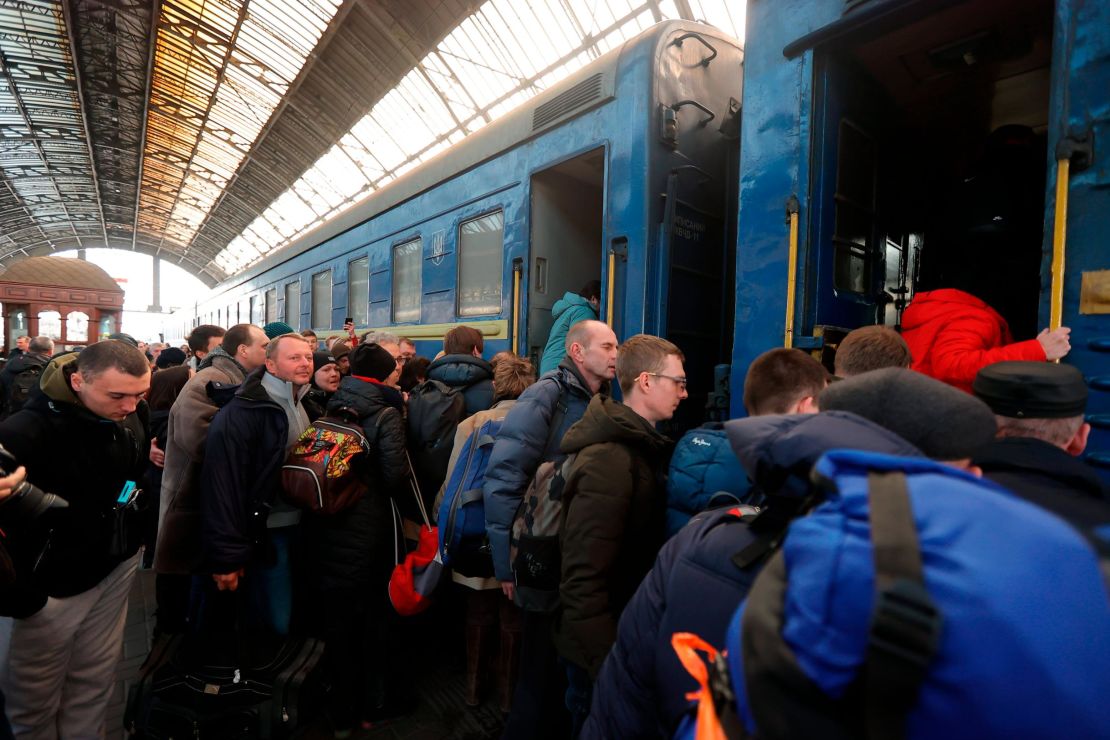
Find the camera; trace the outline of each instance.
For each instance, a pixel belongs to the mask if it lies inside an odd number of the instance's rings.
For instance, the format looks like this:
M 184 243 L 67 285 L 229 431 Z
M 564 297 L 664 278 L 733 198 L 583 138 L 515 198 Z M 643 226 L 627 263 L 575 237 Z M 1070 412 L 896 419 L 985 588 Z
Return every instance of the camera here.
M 8 497 L 0 501 L 0 526 L 7 527 L 34 520 L 50 509 L 68 507 L 68 501 L 54 494 L 47 493 L 25 480 L 16 486 Z M 0 444 L 0 477 L 4 477 L 18 467 L 17 460 Z

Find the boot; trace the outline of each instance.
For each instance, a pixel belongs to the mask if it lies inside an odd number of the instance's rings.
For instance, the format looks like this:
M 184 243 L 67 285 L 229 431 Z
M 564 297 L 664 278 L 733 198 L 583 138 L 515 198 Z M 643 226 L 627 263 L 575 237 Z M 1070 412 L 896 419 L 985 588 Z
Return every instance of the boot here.
M 466 681 L 464 701 L 468 707 L 478 707 L 481 702 L 481 691 L 484 687 L 483 674 L 484 653 L 488 652 L 487 639 L 488 628 L 482 625 L 467 624 L 465 628 L 466 658 Z
M 519 667 L 521 640 L 521 631 L 501 628 L 500 633 L 500 649 L 498 657 L 497 672 L 500 711 L 506 715 L 511 711 L 512 697 L 516 687 Z

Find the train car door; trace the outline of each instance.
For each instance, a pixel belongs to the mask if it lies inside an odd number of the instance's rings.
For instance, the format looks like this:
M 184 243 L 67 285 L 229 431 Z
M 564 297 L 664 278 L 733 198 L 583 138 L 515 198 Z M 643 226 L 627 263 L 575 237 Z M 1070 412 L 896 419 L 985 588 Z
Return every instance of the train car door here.
M 799 255 L 798 265 L 802 275 L 795 347 L 816 350 L 835 343 L 846 330 L 885 319 L 883 257 L 886 238 L 881 211 L 882 176 L 885 172 L 890 106 L 878 85 L 846 55 L 819 51 L 815 56 L 814 118 L 812 150 L 811 207 L 807 247 Z M 891 253 L 897 263 L 901 252 Z
M 560 302 L 568 293 L 577 294 L 588 282 L 601 279 L 605 159 L 605 149 L 600 147 L 535 173 L 531 176 L 531 236 L 528 282 L 528 308 L 526 326 L 526 353 L 538 369 Z
M 1062 324 L 1071 327 L 1072 350 L 1065 361 L 1079 368 L 1087 379 L 1090 391 L 1086 416 L 1092 427 L 1085 456 L 1110 482 L 1110 252 L 1105 243 L 1110 230 L 1110 7 L 1105 3 L 1059 0 L 1055 7 L 1049 142 L 1055 164 L 1051 165 L 1046 192 L 1044 277 L 1054 276 L 1053 254 L 1060 245 L 1065 256 L 1059 306 Z M 1045 279 L 1040 310 L 1041 326 L 1052 322 L 1055 282 Z M 1059 230 L 1066 209 L 1066 229 Z M 1067 161 L 1067 174 L 1060 162 Z

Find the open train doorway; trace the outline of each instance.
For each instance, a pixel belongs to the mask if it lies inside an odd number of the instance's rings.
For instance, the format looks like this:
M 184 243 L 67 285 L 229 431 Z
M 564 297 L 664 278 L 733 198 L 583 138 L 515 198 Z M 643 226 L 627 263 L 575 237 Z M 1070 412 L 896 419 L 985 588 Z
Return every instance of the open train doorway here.
M 922 291 L 954 287 L 984 300 L 1005 317 L 1015 340 L 1031 339 L 1037 334 L 1044 238 L 1044 212 L 1053 28 L 1053 0 L 971 0 L 945 7 L 917 21 L 854 43 L 821 50 L 817 56 L 816 85 L 820 97 L 816 147 L 819 179 L 813 199 L 820 212 L 817 244 L 826 253 L 819 261 L 821 278 L 811 281 L 807 300 L 813 307 L 814 335 L 874 322 L 902 326 L 903 309 Z
M 528 281 L 527 354 L 539 371 L 540 362 L 554 322 L 589 282 L 600 280 L 602 263 L 605 148 L 598 148 L 535 173 L 531 179 L 531 243 Z

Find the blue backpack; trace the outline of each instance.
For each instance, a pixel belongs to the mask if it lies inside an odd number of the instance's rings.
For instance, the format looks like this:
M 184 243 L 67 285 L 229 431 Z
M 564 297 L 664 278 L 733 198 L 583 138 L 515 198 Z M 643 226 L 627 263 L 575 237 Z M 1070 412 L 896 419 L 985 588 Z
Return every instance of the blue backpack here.
M 825 502 L 791 525 L 782 547 L 765 566 L 733 620 L 726 642 L 727 654 L 716 656 L 706 674 L 696 732 L 713 731 L 701 723 L 712 720 L 725 737 L 785 738 L 789 737 L 977 740 L 996 738 L 1109 738 L 1110 728 L 1103 702 L 1110 693 L 1110 601 L 1095 551 L 1083 536 L 1060 519 L 990 483 L 930 461 L 843 450 L 828 453 L 815 465 L 814 478 L 829 491 Z
M 746 501 L 751 486 L 746 474 L 730 445 L 722 423 L 708 423 L 686 433 L 677 444 L 671 460 L 667 483 L 667 506 L 666 515 L 667 537 L 672 536 L 695 515 L 710 508 L 716 501 L 721 505 L 753 502 Z
M 453 567 L 465 575 L 472 575 L 467 571 L 470 564 L 479 565 L 482 572 L 473 575 L 486 575 L 485 561 L 489 560 L 488 552 L 482 552 L 486 534 L 483 494 L 482 490 L 488 462 L 497 436 L 504 420 L 488 420 L 475 429 L 467 439 L 448 477 L 438 514 L 439 550 L 444 565 Z

